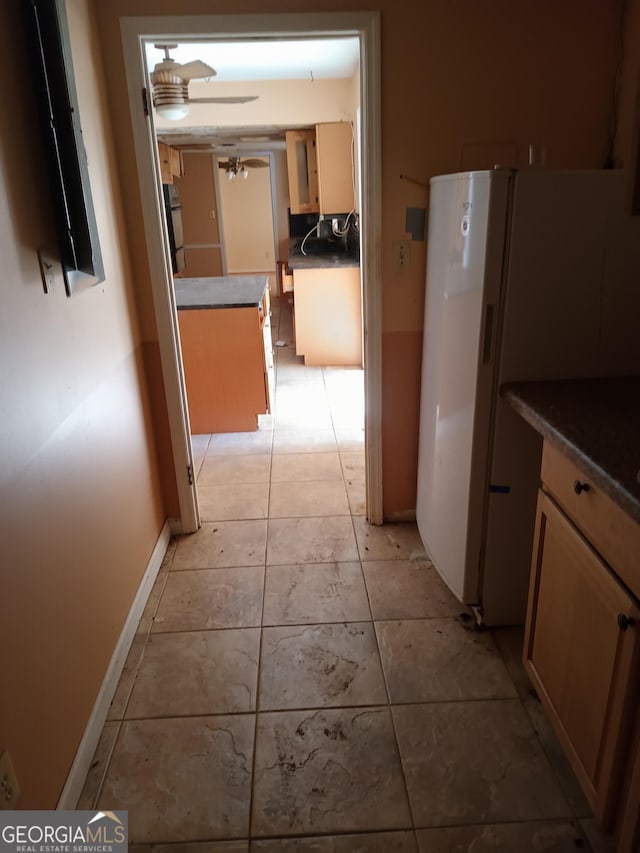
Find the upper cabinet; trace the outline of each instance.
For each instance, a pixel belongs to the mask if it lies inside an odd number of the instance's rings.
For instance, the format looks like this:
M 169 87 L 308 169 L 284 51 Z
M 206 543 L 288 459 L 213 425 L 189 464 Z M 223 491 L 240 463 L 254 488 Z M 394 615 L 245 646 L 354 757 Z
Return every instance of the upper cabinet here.
M 290 131 L 286 133 L 288 175 L 289 179 L 290 209 L 292 214 L 309 213 L 331 214 L 350 212 L 354 207 L 354 162 L 352 124 L 345 122 L 317 124 L 313 129 Z
M 289 185 L 290 209 L 292 214 L 311 213 L 316 213 L 320 211 L 319 203 L 318 170 L 316 138 L 316 132 L 313 128 L 309 130 L 286 131 L 287 166 Z
M 161 169 L 161 177 L 162 183 L 174 183 L 174 177 L 182 177 L 184 173 L 182 162 L 182 156 L 180 151 L 162 142 L 158 142 L 158 150 Z

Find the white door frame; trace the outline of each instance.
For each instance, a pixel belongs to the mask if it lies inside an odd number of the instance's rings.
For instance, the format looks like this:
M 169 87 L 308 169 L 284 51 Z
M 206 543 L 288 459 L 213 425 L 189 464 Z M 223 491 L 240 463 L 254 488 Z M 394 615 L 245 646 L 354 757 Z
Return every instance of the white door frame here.
M 376 12 L 146 17 L 121 18 L 122 42 L 155 313 L 180 509 L 180 530 L 193 533 L 199 526 L 198 506 L 193 464 L 189 423 L 170 262 L 168 256 L 153 116 L 144 116 L 142 90 L 149 87 L 144 51 L 145 41 L 165 41 L 170 37 L 221 40 L 253 37 L 295 38 L 357 36 L 360 44 L 360 94 L 362 110 L 362 143 L 360 152 L 362 168 L 362 252 L 365 376 L 365 434 L 367 517 L 374 524 L 382 524 L 381 365 L 381 122 L 380 95 L 380 22 Z

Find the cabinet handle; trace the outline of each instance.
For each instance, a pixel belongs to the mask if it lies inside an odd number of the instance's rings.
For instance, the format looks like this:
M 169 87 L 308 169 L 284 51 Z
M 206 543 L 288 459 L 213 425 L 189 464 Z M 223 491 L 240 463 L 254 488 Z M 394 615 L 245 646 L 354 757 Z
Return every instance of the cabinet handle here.
M 586 492 L 590 490 L 590 485 L 587 483 L 583 483 L 576 479 L 573 484 L 574 492 L 579 496 L 583 491 Z
M 634 627 L 637 621 L 632 617 L 628 617 L 625 613 L 620 613 L 617 618 L 618 624 L 622 631 L 626 631 L 630 627 Z

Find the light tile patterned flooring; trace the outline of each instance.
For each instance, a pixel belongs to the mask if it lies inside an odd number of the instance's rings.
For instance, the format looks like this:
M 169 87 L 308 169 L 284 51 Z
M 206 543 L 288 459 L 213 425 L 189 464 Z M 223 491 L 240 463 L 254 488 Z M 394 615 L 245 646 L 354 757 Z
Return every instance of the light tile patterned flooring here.
M 301 851 L 305 853 L 463 853 L 589 850 L 586 834 L 599 846 L 587 807 L 519 663 L 520 631 L 477 632 L 470 614 L 453 598 L 426 559 L 414 524 L 370 527 L 364 517 L 363 387 L 361 370 L 305 368 L 293 352 L 289 310 L 274 313 L 274 336 L 288 345 L 277 349 L 276 415 L 272 428 L 254 433 L 194 437 L 203 528 L 171 544 L 131 649 L 78 807 L 128 810 L 131 842 L 167 852 L 230 853 Z

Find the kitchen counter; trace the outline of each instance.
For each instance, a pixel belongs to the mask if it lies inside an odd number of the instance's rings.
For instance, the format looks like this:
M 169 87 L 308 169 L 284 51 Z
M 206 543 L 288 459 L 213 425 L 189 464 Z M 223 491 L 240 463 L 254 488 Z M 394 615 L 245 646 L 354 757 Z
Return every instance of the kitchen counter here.
M 304 255 L 300 250 L 301 240 L 293 237 L 290 241 L 288 264 L 290 270 L 302 269 L 340 268 L 359 267 L 360 263 L 358 248 L 347 251 L 342 250 L 333 252 L 314 250 L 314 243 L 310 241 L 310 247 Z
M 640 485 L 638 478 L 640 467 L 640 376 L 618 378 L 510 383 L 503 386 L 500 393 L 518 413 L 546 439 L 557 446 L 589 475 L 597 485 L 636 521 L 640 523 Z
M 264 274 L 231 276 L 191 278 L 174 278 L 174 285 L 177 309 L 205 309 L 228 308 L 258 307 L 262 301 L 268 282 L 268 277 Z

